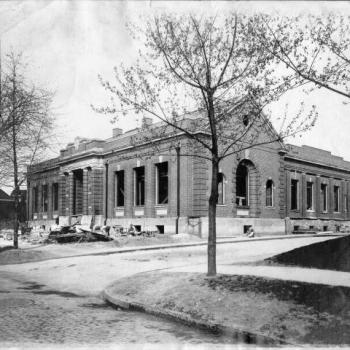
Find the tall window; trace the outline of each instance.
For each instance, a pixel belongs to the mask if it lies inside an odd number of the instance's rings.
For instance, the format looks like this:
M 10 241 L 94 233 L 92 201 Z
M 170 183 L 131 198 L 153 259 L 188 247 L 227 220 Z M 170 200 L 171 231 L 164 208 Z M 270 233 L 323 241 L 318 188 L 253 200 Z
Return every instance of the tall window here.
M 39 198 L 38 191 L 38 187 L 33 187 L 32 192 L 32 199 L 33 213 L 37 213 L 38 211 L 38 202 Z
M 159 204 L 167 204 L 168 202 L 168 162 L 161 162 L 163 163 L 156 164 L 156 203 Z
M 339 212 L 339 186 L 334 186 L 334 212 Z
M 327 185 L 328 184 L 321 184 L 321 202 L 322 210 L 323 212 L 327 212 L 328 202 Z
M 124 170 L 119 171 L 115 172 L 115 194 L 114 203 L 115 207 L 123 207 L 124 205 L 125 194 L 124 193 Z
M 48 185 L 46 184 L 44 185 L 42 185 L 42 210 L 43 212 L 47 212 L 48 210 Z
M 297 210 L 298 208 L 298 180 L 294 179 L 292 179 L 291 182 L 291 210 Z
M 225 178 L 224 174 L 220 172 L 219 174 L 218 172 L 218 203 L 219 205 L 223 205 L 225 202 Z
M 144 205 L 145 197 L 145 168 L 143 165 L 142 167 L 138 167 L 134 169 L 134 203 L 137 207 L 138 206 Z
M 59 189 L 59 184 L 57 183 L 53 183 L 52 188 L 52 205 L 53 211 L 58 211 L 58 207 Z
M 266 183 L 266 206 L 269 207 L 273 207 L 274 203 L 273 202 L 273 186 L 274 188 L 273 182 L 270 178 Z
M 309 210 L 313 210 L 313 183 L 311 182 L 307 182 L 306 185 L 306 209 Z
M 248 196 L 248 169 L 245 165 L 241 164 L 239 164 L 237 168 L 236 177 L 236 204 L 239 206 L 247 206 L 249 205 Z

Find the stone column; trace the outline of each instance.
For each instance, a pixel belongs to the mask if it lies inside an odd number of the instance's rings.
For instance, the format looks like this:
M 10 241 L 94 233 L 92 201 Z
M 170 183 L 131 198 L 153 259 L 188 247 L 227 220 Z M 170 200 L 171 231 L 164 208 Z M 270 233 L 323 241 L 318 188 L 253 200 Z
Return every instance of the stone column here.
M 68 174 L 68 204 L 69 202 L 68 209 L 68 214 L 69 216 L 73 215 L 73 214 L 74 208 L 73 210 L 74 201 L 73 196 L 74 198 L 74 175 L 72 171 L 71 170 Z
M 291 175 L 290 170 L 287 170 L 286 173 L 286 185 L 284 190 L 285 192 L 285 197 L 284 201 L 285 201 L 286 212 L 285 216 L 288 217 L 290 217 L 290 212 L 291 194 Z
M 37 210 L 38 214 L 38 219 L 42 219 L 43 208 L 42 197 L 42 185 L 41 181 L 38 185 L 38 206 Z
M 341 193 L 340 208 L 342 218 L 345 219 L 347 214 L 345 211 L 345 194 L 347 193 L 346 188 L 346 184 L 345 179 L 342 179 L 341 183 L 341 187 L 340 192 Z
M 52 201 L 53 197 L 52 199 L 52 189 L 53 183 L 51 182 L 46 185 L 48 186 L 47 188 L 48 194 L 47 192 L 48 198 L 48 208 L 47 213 L 48 219 L 53 219 L 53 205 Z
M 88 186 L 89 178 L 89 172 L 88 168 L 84 168 L 86 169 L 83 169 L 83 215 L 87 215 L 89 214 L 88 205 L 89 200 L 88 202 L 89 184 Z
M 156 166 L 155 165 L 152 161 L 148 160 L 145 164 L 145 194 L 144 215 L 146 217 L 154 217 L 155 215 L 154 205 L 156 204 L 155 191 Z
M 303 172 L 301 178 L 301 211 L 302 217 L 305 217 L 306 215 L 306 174 L 307 173 Z
M 316 202 L 315 201 L 315 205 L 316 217 L 319 217 L 321 210 L 321 198 L 320 194 L 321 190 L 321 186 L 320 175 L 316 175 L 315 191 L 315 195 L 314 198 Z
M 134 172 L 133 168 L 130 164 L 123 170 L 125 170 L 124 177 L 124 183 L 125 189 L 124 187 L 125 196 L 124 200 L 125 212 L 125 216 L 128 217 L 133 217 L 134 194 L 133 185 L 134 187 Z
M 59 179 L 59 215 L 61 216 L 65 216 L 66 214 L 66 210 L 67 204 L 66 206 L 67 201 L 66 196 L 66 177 L 64 174 L 60 174 Z
M 102 215 L 103 213 L 103 195 L 104 191 L 103 187 L 104 179 L 103 180 L 104 170 L 102 169 L 97 168 L 93 169 L 92 169 L 91 173 L 92 193 L 92 210 L 94 215 Z
M 279 208 L 280 219 L 289 216 L 288 201 L 287 194 L 290 187 L 290 176 L 289 171 L 285 171 L 285 159 L 284 159 L 286 152 L 283 150 L 279 150 L 279 177 L 278 186 L 276 186 L 274 190 L 274 195 L 276 209 L 278 206 Z
M 345 217 L 348 221 L 350 217 L 350 197 L 349 199 L 350 193 L 350 182 L 348 181 L 346 181 L 345 184 L 346 188 L 347 200 L 348 204 L 347 202 L 347 208 L 348 210 L 345 216 Z
M 328 198 L 328 210 L 329 214 L 333 214 L 334 212 L 334 191 L 333 187 L 334 183 L 332 178 L 330 178 L 329 181 Z M 332 218 L 332 215 L 330 215 L 330 218 Z

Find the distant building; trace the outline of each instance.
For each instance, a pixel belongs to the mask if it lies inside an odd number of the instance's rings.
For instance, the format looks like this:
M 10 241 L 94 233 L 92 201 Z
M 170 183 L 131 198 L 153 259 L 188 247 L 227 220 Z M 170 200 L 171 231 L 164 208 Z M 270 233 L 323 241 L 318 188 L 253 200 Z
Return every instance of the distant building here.
M 84 217 L 93 217 L 95 221 L 127 227 L 132 223 L 143 229 L 150 229 L 165 233 L 174 233 L 177 216 L 179 221 L 179 231 L 206 235 L 208 230 L 207 209 L 210 186 L 210 164 L 204 159 L 192 156 L 180 157 L 180 179 L 176 178 L 178 161 L 174 148 L 163 155 L 153 153 L 152 143 L 132 144 L 131 139 L 140 131 L 134 130 L 123 133 L 121 129 L 115 128 L 112 137 L 106 140 L 96 140 L 78 139 L 61 151 L 58 157 L 28 168 L 28 205 L 29 219 L 32 225 L 51 224 L 58 217 L 61 223 L 71 223 Z M 299 147 L 276 142 L 266 145 L 258 146 L 227 158 L 221 163 L 219 178 L 219 198 L 217 210 L 217 236 L 229 236 L 241 234 L 251 225 L 258 234 L 274 234 L 290 232 L 299 228 L 307 228 L 323 230 L 338 229 L 342 225 L 349 225 L 350 163 L 326 151 L 307 146 Z M 188 152 L 191 146 L 186 136 L 182 134 L 180 154 Z M 161 141 L 164 150 L 168 149 L 171 136 L 164 135 Z M 191 152 L 201 153 L 200 149 Z M 178 185 L 180 193 L 177 197 Z
M 4 223 L 12 219 L 13 217 L 13 212 L 14 208 L 13 207 L 13 198 L 5 192 L 4 191 L 0 189 L 0 222 Z
M 0 189 L 0 228 L 7 228 L 12 227 L 13 223 L 14 213 L 14 205 L 13 192 L 10 196 L 7 193 Z M 27 190 L 20 190 L 19 214 L 19 222 L 23 223 L 27 220 L 26 206 L 26 202 Z

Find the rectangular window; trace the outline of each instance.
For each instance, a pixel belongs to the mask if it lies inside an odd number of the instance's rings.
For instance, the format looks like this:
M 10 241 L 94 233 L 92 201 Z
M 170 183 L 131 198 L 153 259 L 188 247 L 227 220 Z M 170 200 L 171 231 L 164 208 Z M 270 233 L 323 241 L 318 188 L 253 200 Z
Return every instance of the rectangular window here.
M 58 207 L 59 191 L 59 184 L 57 183 L 53 183 L 52 188 L 52 203 L 53 211 L 58 211 Z
M 47 212 L 48 210 L 48 185 L 42 185 L 42 210 L 43 212 Z
M 39 200 L 38 193 L 38 187 L 33 187 L 32 194 L 32 199 L 33 213 L 37 213 L 38 211 L 38 198 Z
M 323 212 L 327 212 L 328 205 L 328 200 L 327 195 L 328 197 L 327 190 L 327 184 L 321 184 L 321 202 L 322 210 Z
M 143 166 L 141 167 L 134 168 L 134 204 L 137 206 L 143 206 L 145 201 L 145 167 Z
M 298 180 L 294 179 L 292 179 L 291 182 L 291 210 L 297 210 L 298 208 Z
M 306 185 L 306 202 L 307 206 L 306 209 L 311 211 L 312 209 L 313 211 L 313 183 L 311 182 L 307 182 Z
M 164 162 L 162 163 L 156 164 L 156 203 L 159 204 L 167 204 L 168 202 L 168 162 Z
M 339 186 L 334 186 L 334 212 L 339 212 Z
M 125 196 L 124 191 L 124 170 L 119 171 L 115 172 L 115 196 L 114 203 L 115 207 L 123 207 L 124 205 L 124 200 Z

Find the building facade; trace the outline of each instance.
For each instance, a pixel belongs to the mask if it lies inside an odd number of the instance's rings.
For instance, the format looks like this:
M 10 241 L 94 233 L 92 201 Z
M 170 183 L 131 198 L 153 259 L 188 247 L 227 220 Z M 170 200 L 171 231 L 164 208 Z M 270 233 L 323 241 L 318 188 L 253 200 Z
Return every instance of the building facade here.
M 61 224 L 69 224 L 90 217 L 96 223 L 128 227 L 131 223 L 143 230 L 157 230 L 161 233 L 175 233 L 178 224 L 178 231 L 206 236 L 208 229 L 207 213 L 211 173 L 210 162 L 197 156 L 203 151 L 199 149 L 193 150 L 193 146 L 185 136 L 177 135 L 178 147 L 171 147 L 171 136 L 162 138 L 159 149 L 156 153 L 151 141 L 136 144 L 131 140 L 140 132 L 136 129 L 124 133 L 116 127 L 111 138 L 104 140 L 77 139 L 60 152 L 58 157 L 28 168 L 28 210 L 30 225 L 51 225 L 58 219 Z M 226 158 L 221 162 L 219 177 L 219 197 L 217 209 L 217 236 L 241 235 L 252 225 L 258 234 L 281 234 L 300 229 L 337 230 L 349 225 L 350 215 L 348 206 L 350 187 L 350 163 L 326 151 L 306 146 L 300 147 L 274 142 L 243 151 Z

